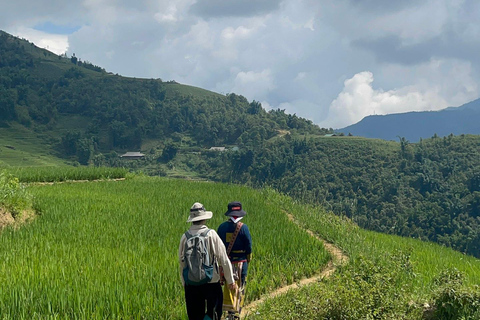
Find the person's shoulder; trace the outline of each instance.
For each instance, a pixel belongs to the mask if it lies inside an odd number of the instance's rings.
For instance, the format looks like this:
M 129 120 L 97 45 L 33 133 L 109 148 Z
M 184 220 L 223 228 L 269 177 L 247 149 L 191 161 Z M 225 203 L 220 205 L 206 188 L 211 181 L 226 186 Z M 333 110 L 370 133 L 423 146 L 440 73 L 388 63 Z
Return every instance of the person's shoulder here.
M 219 225 L 218 230 L 224 229 L 228 227 L 228 223 L 230 222 L 227 221 L 225 221 Z
M 211 229 L 209 228 L 207 235 L 210 236 L 214 237 L 217 236 L 218 236 L 218 234 L 216 230 L 215 229 Z
M 222 241 L 220 236 L 219 235 L 214 229 L 210 229 L 210 230 L 207 235 L 207 238 L 211 240 L 209 241 L 215 241 L 213 242 L 217 243 Z
M 249 229 L 247 224 L 242 222 L 242 228 L 241 226 L 242 230 L 244 227 L 245 229 Z

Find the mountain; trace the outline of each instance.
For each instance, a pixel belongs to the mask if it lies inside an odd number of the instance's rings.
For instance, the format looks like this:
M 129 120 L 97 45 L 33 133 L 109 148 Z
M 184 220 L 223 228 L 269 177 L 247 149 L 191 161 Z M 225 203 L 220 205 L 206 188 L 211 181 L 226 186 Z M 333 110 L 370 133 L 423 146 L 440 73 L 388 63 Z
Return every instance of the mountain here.
M 11 128 L 19 124 L 38 135 L 44 135 L 58 157 L 77 159 L 81 164 L 87 164 L 95 154 L 130 151 L 151 151 L 153 147 L 162 147 L 173 142 L 192 147 L 208 148 L 214 146 L 257 144 L 262 140 L 274 137 L 281 131 L 298 130 L 302 132 L 322 133 L 321 129 L 310 121 L 288 114 L 281 110 L 265 111 L 258 101 L 249 102 L 244 96 L 233 94 L 223 95 L 199 88 L 183 85 L 173 81 L 164 82 L 160 79 L 145 79 L 129 78 L 113 74 L 78 57 L 58 56 L 31 43 L 0 31 L 0 127 Z
M 416 112 L 412 112 L 396 114 L 367 116 L 357 123 L 338 130 L 339 132 L 350 133 L 356 136 L 361 136 L 369 138 L 377 138 L 387 140 L 395 140 L 402 136 L 410 141 L 415 142 L 420 140 L 420 138 L 428 138 L 435 135 L 442 136 L 468 134 L 480 134 L 480 98 L 459 107 L 451 107 L 438 111 Z
M 405 133 L 400 143 L 359 137 L 323 137 L 326 131 L 306 120 L 279 110 L 265 111 L 259 103 L 235 94 L 222 95 L 202 89 L 156 79 L 135 79 L 112 74 L 77 57 L 57 56 L 28 42 L 0 32 L 0 166 L 43 166 L 61 163 L 125 167 L 152 175 L 197 178 L 251 185 L 259 187 L 270 186 L 299 200 L 323 205 L 337 214 L 345 215 L 364 228 L 434 241 L 478 257 L 480 250 L 480 177 L 476 169 L 480 166 L 480 136 L 450 136 L 444 139 L 424 139 L 423 143 L 409 144 L 407 140 L 416 140 Z M 476 122 L 471 114 L 478 112 L 478 101 L 458 108 L 420 114 L 433 115 L 449 115 L 450 123 L 459 114 L 467 113 L 462 123 Z M 116 152 L 141 151 L 146 158 L 136 161 L 121 160 Z M 237 150 L 231 152 L 209 151 L 210 147 L 222 147 L 215 150 Z M 415 127 L 425 126 L 421 120 Z

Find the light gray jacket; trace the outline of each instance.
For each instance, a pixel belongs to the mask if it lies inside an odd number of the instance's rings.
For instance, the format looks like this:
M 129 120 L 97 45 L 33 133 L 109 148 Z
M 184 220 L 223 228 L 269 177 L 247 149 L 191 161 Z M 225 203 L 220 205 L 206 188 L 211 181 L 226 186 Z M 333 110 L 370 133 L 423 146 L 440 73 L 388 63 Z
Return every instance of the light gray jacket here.
M 225 279 L 228 285 L 234 283 L 234 279 L 233 274 L 231 263 L 226 253 L 226 249 L 222 241 L 215 230 L 211 229 L 212 230 L 208 232 L 207 236 L 210 252 L 210 256 L 214 258 L 215 263 L 214 272 L 212 279 L 209 283 L 215 283 L 220 281 L 219 266 L 223 268 Z M 180 273 L 180 277 L 183 285 L 184 285 L 184 281 L 182 273 L 186 265 L 187 264 L 183 261 L 186 238 L 185 234 L 183 234 L 180 241 L 178 257 L 179 257 Z M 199 234 L 207 230 L 209 228 L 205 225 L 192 225 L 189 230 L 189 233 L 193 235 Z

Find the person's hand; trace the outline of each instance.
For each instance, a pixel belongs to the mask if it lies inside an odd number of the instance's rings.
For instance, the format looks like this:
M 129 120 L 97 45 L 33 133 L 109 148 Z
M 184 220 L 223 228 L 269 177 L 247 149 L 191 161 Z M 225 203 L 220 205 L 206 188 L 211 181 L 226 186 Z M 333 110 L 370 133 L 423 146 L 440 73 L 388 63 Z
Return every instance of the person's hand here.
M 237 290 L 237 286 L 235 282 L 228 285 L 230 291 L 235 291 Z

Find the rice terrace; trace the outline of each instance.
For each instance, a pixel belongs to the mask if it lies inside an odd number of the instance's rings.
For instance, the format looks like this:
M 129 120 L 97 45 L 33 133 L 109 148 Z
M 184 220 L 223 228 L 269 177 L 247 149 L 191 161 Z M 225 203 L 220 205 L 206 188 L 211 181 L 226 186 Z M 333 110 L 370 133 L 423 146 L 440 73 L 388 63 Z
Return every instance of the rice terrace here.
M 3 226 L 0 236 L 0 319 L 185 319 L 186 315 L 176 256 L 179 238 L 186 228 L 186 217 L 191 203 L 201 201 L 215 213 L 208 227 L 216 228 L 223 220 L 224 205 L 233 199 L 241 199 L 249 214 L 247 219 L 254 239 L 254 256 L 249 275 L 245 319 L 455 319 L 461 314 L 466 319 L 478 319 L 480 260 L 434 244 L 362 230 L 348 220 L 327 213 L 321 208 L 301 204 L 270 189 L 257 190 L 244 186 L 133 175 L 118 169 L 90 169 L 84 172 L 72 170 L 56 178 L 51 177 L 62 170 L 57 168 L 43 174 L 52 184 L 37 184 L 43 179 L 29 177 L 28 170 L 18 170 L 15 177 L 7 171 L 2 171 L 2 206 L 19 220 L 29 205 L 37 214 L 20 225 Z M 348 255 L 339 262 L 317 237 L 326 239 Z M 76 180 L 93 180 L 78 184 L 68 178 L 76 173 Z M 289 285 L 293 289 L 279 295 L 274 293 Z M 314 283 L 300 285 L 301 281 L 316 276 Z M 324 269 L 334 271 L 329 277 L 321 277 Z M 27 200 L 14 199 L 13 192 Z M 110 180 L 122 176 L 125 180 Z

